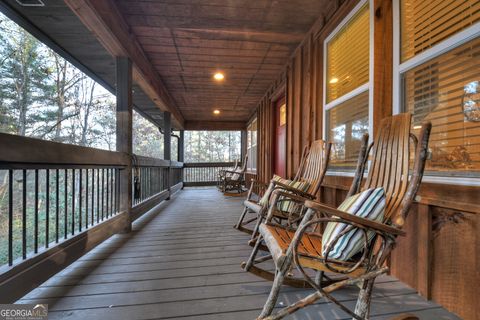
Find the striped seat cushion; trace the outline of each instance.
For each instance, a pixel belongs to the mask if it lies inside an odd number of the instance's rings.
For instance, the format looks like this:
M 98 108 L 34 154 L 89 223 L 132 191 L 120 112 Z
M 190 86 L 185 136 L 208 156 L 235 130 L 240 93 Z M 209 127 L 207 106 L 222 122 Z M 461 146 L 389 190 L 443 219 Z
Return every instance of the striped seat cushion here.
M 368 189 L 362 192 L 347 198 L 337 209 L 364 218 L 379 222 L 383 221 L 386 202 L 386 196 L 383 188 L 378 188 L 374 189 Z M 354 228 L 338 238 L 328 255 L 328 258 L 344 261 L 348 260 L 356 254 L 362 251 L 364 244 L 364 236 L 363 231 L 358 228 Z M 322 240 L 322 253 L 325 257 L 327 248 L 341 232 L 351 225 L 338 222 L 329 222 L 325 229 Z M 369 243 L 373 239 L 375 232 L 368 230 L 367 235 Z
M 282 178 L 280 176 L 274 175 L 273 179 L 265 193 L 258 203 L 262 206 L 265 206 L 269 204 L 271 194 L 275 187 L 274 181 L 284 184 L 301 191 L 306 192 L 309 188 L 311 184 L 306 181 L 294 181 Z M 282 195 L 279 199 L 278 206 L 277 205 L 278 210 L 288 213 L 292 213 L 296 210 L 298 206 L 295 202 L 286 200 Z
M 271 193 L 273 192 L 275 186 L 274 181 L 279 182 L 283 184 L 288 185 L 293 181 L 286 179 L 285 179 L 275 174 L 267 189 L 262 197 L 259 201 L 258 203 L 262 206 L 264 206 L 268 205 Z
M 282 197 L 279 197 L 278 209 L 283 212 L 290 213 L 294 213 L 299 211 L 301 206 L 300 204 L 294 201 L 288 200 L 288 197 L 280 196 Z M 289 183 L 289 186 L 293 188 L 303 192 L 307 192 L 310 186 L 310 183 L 306 181 L 293 181 Z
M 244 171 L 240 168 L 235 170 L 235 173 L 232 174 L 230 178 L 231 180 L 236 181 L 240 179 L 242 171 Z

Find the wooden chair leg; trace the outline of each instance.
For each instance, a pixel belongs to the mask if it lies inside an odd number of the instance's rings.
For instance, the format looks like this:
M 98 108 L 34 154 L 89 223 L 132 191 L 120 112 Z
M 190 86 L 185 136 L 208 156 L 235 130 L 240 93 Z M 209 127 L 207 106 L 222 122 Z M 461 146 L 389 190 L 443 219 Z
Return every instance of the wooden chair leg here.
M 252 266 L 255 260 L 257 254 L 259 250 L 262 239 L 260 235 L 256 244 L 251 253 L 249 258 L 246 263 L 242 263 L 242 268 L 246 271 L 248 271 Z
M 257 237 L 259 232 L 259 228 L 264 219 L 263 215 L 260 213 L 259 212 L 256 224 L 253 230 L 250 242 L 253 242 L 256 238 Z
M 372 292 L 374 283 L 374 279 L 372 279 L 364 281 L 363 285 L 359 293 L 354 313 L 358 316 L 363 319 L 368 319 L 369 317 Z
M 258 319 L 263 319 L 271 314 L 276 304 L 281 287 L 285 279 L 287 271 L 292 263 L 290 262 L 288 263 L 284 263 L 282 267 L 276 270 L 275 277 L 269 296 Z
M 248 208 L 245 206 L 243 211 L 240 217 L 238 222 L 237 223 L 234 228 L 239 229 L 242 224 L 247 212 L 248 212 Z

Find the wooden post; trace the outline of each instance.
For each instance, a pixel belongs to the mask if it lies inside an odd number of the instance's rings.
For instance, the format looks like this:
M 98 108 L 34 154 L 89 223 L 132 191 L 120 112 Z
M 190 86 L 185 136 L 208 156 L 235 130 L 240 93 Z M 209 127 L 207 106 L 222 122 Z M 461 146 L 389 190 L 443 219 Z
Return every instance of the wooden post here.
M 171 114 L 168 112 L 164 112 L 164 159 L 167 160 L 171 160 Z
M 132 146 L 132 105 L 132 65 L 130 60 L 125 57 L 116 57 L 116 105 L 117 113 L 116 122 L 117 126 L 116 133 L 116 147 L 118 152 L 125 153 L 128 157 L 127 168 L 120 170 L 119 182 L 120 184 L 119 205 L 119 212 L 127 211 L 128 221 L 123 232 L 131 232 L 131 218 L 130 213 L 132 205 L 132 168 L 131 157 L 133 153 Z
M 178 161 L 183 163 L 184 161 L 184 130 L 181 130 L 180 132 L 180 136 L 178 142 Z M 181 177 L 182 185 L 182 190 L 184 187 L 184 170 L 182 167 Z
M 164 160 L 171 160 L 171 114 L 168 112 L 164 112 Z M 171 189 L 170 191 L 171 183 L 171 168 L 169 167 L 167 171 L 167 182 L 168 190 L 169 194 L 167 199 L 165 200 L 170 200 L 170 195 Z
M 242 161 L 242 165 L 243 165 L 243 161 L 247 152 L 247 132 L 246 130 L 242 130 L 241 133 L 241 159 L 238 160 Z
M 180 134 L 178 141 L 178 161 L 180 162 L 184 162 L 184 130 L 182 130 L 181 129 Z

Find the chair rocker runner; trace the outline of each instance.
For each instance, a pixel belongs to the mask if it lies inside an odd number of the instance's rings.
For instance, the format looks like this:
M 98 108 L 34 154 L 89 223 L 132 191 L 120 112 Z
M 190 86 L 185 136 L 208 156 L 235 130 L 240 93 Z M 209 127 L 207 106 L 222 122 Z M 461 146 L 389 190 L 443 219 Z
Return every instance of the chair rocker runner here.
M 274 278 L 273 285 L 267 301 L 258 319 L 280 319 L 322 298 L 326 298 L 355 319 L 368 319 L 373 287 L 375 278 L 387 272 L 385 261 L 395 246 L 397 237 L 406 234 L 401 230 L 422 179 L 428 151 L 428 143 L 431 127 L 430 123 L 423 124 L 418 140 L 410 131 L 411 114 L 400 114 L 383 120 L 375 139 L 369 172 L 365 184 L 360 188 L 366 161 L 372 145 L 368 148 L 362 147 L 355 177 L 349 192 L 356 197 L 373 189 L 382 191 L 384 210 L 382 215 L 383 221 L 375 221 L 318 203 L 295 195 L 289 195 L 279 190 L 274 191 L 274 197 L 289 196 L 299 202 L 305 201 L 305 214 L 297 230 L 291 229 L 271 223 L 272 217 L 269 211 L 266 221 L 260 228 L 260 236 L 248 261 L 242 264 L 245 270 L 264 277 L 268 272 L 254 265 L 273 259 L 275 266 L 275 274 L 270 274 L 268 278 Z M 313 293 L 272 315 L 282 284 L 290 284 L 292 280 L 289 275 L 295 265 L 306 283 L 314 289 Z M 355 309 L 352 310 L 333 297 L 330 293 L 348 285 L 356 285 L 360 287 Z M 352 233 L 360 236 L 357 243 L 360 247 L 358 253 L 346 259 L 341 259 L 336 256 L 339 245 L 345 243 L 343 236 L 353 238 Z M 333 222 L 344 229 L 322 243 L 323 235 L 318 232 L 320 225 Z M 324 272 L 330 272 L 344 277 L 336 282 L 323 283 Z M 261 243 L 265 243 L 269 250 L 269 255 L 256 258 Z M 415 148 L 413 169 L 410 164 L 410 138 Z M 306 269 L 316 272 L 314 280 Z M 409 169 L 413 170 L 409 179 Z
M 242 166 L 239 168 L 237 163 L 237 168 L 234 170 L 224 170 L 223 175 L 219 183 L 221 191 L 226 195 L 238 195 L 242 194 L 245 190 L 244 191 L 245 181 L 245 172 L 247 167 L 248 155 L 246 155 L 243 162 Z
M 305 148 L 303 152 L 298 172 L 290 185 L 285 184 L 278 180 L 272 179 L 269 186 L 253 179 L 248 193 L 247 198 L 244 202 L 244 208 L 237 224 L 233 227 L 244 232 L 252 234 L 252 241 L 258 234 L 258 228 L 266 216 L 270 201 L 265 201 L 265 205 L 253 200 L 253 191 L 256 189 L 263 190 L 263 193 L 270 193 L 276 189 L 281 189 L 290 193 L 301 196 L 308 199 L 314 199 L 319 190 L 327 169 L 330 155 L 331 143 L 326 143 L 322 140 L 317 140 L 311 143 L 310 148 Z M 281 198 L 273 209 L 273 215 L 278 222 L 287 221 L 291 224 L 300 221 L 296 221 L 299 217 L 301 206 L 289 206 L 287 203 L 288 211 L 282 210 Z M 303 191 L 291 185 L 298 183 L 305 183 L 307 189 Z M 253 229 L 250 229 L 245 226 L 255 222 Z M 249 213 L 254 215 L 247 218 Z

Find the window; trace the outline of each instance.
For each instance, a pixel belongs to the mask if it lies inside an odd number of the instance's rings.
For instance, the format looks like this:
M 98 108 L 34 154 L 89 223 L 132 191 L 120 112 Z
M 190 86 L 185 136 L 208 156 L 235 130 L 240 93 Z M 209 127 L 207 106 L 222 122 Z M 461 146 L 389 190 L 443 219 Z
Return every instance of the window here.
M 240 131 L 185 131 L 185 162 L 189 163 L 196 162 L 233 162 L 236 160 L 240 160 L 241 148 L 241 136 Z
M 71 144 L 114 150 L 116 141 L 115 96 L 70 63 L 57 53 L 35 38 L 31 34 L 1 13 L 0 15 L 0 132 Z
M 248 125 L 247 130 L 247 150 L 248 160 L 247 167 L 248 171 L 255 172 L 256 172 L 257 166 L 257 120 L 256 118 Z M 281 116 L 281 120 L 283 118 L 282 114 Z M 286 120 L 286 115 L 285 117 L 285 122 Z
M 401 7 L 400 11 L 401 25 L 401 62 L 405 61 L 414 56 L 430 48 L 458 32 L 467 28 L 480 21 L 480 2 L 476 0 L 464 0 L 460 1 L 456 0 L 428 1 L 420 0 L 400 0 Z
M 369 131 L 369 114 L 370 100 L 369 96 L 370 48 L 370 13 L 368 1 L 362 1 L 352 12 L 325 41 L 326 66 L 325 77 L 325 138 L 333 144 L 331 164 L 330 168 L 340 170 L 351 170 L 355 167 L 360 147 L 361 136 Z
M 443 1 L 436 4 L 417 0 L 400 0 L 398 8 L 401 21 L 400 30 L 396 31 L 399 35 L 396 63 L 395 81 L 400 89 L 394 96 L 394 112 L 408 111 L 413 114 L 412 127 L 418 131 L 423 121 L 431 121 L 433 126 L 430 141 L 431 158 L 426 162 L 427 175 L 480 177 L 480 36 L 480 3 L 476 1 Z
M 351 168 L 356 166 L 361 145 L 361 140 L 364 133 L 368 132 L 369 121 L 368 116 L 369 97 L 368 92 L 364 92 L 346 101 L 327 111 L 327 140 L 333 143 L 331 158 L 337 168 Z

